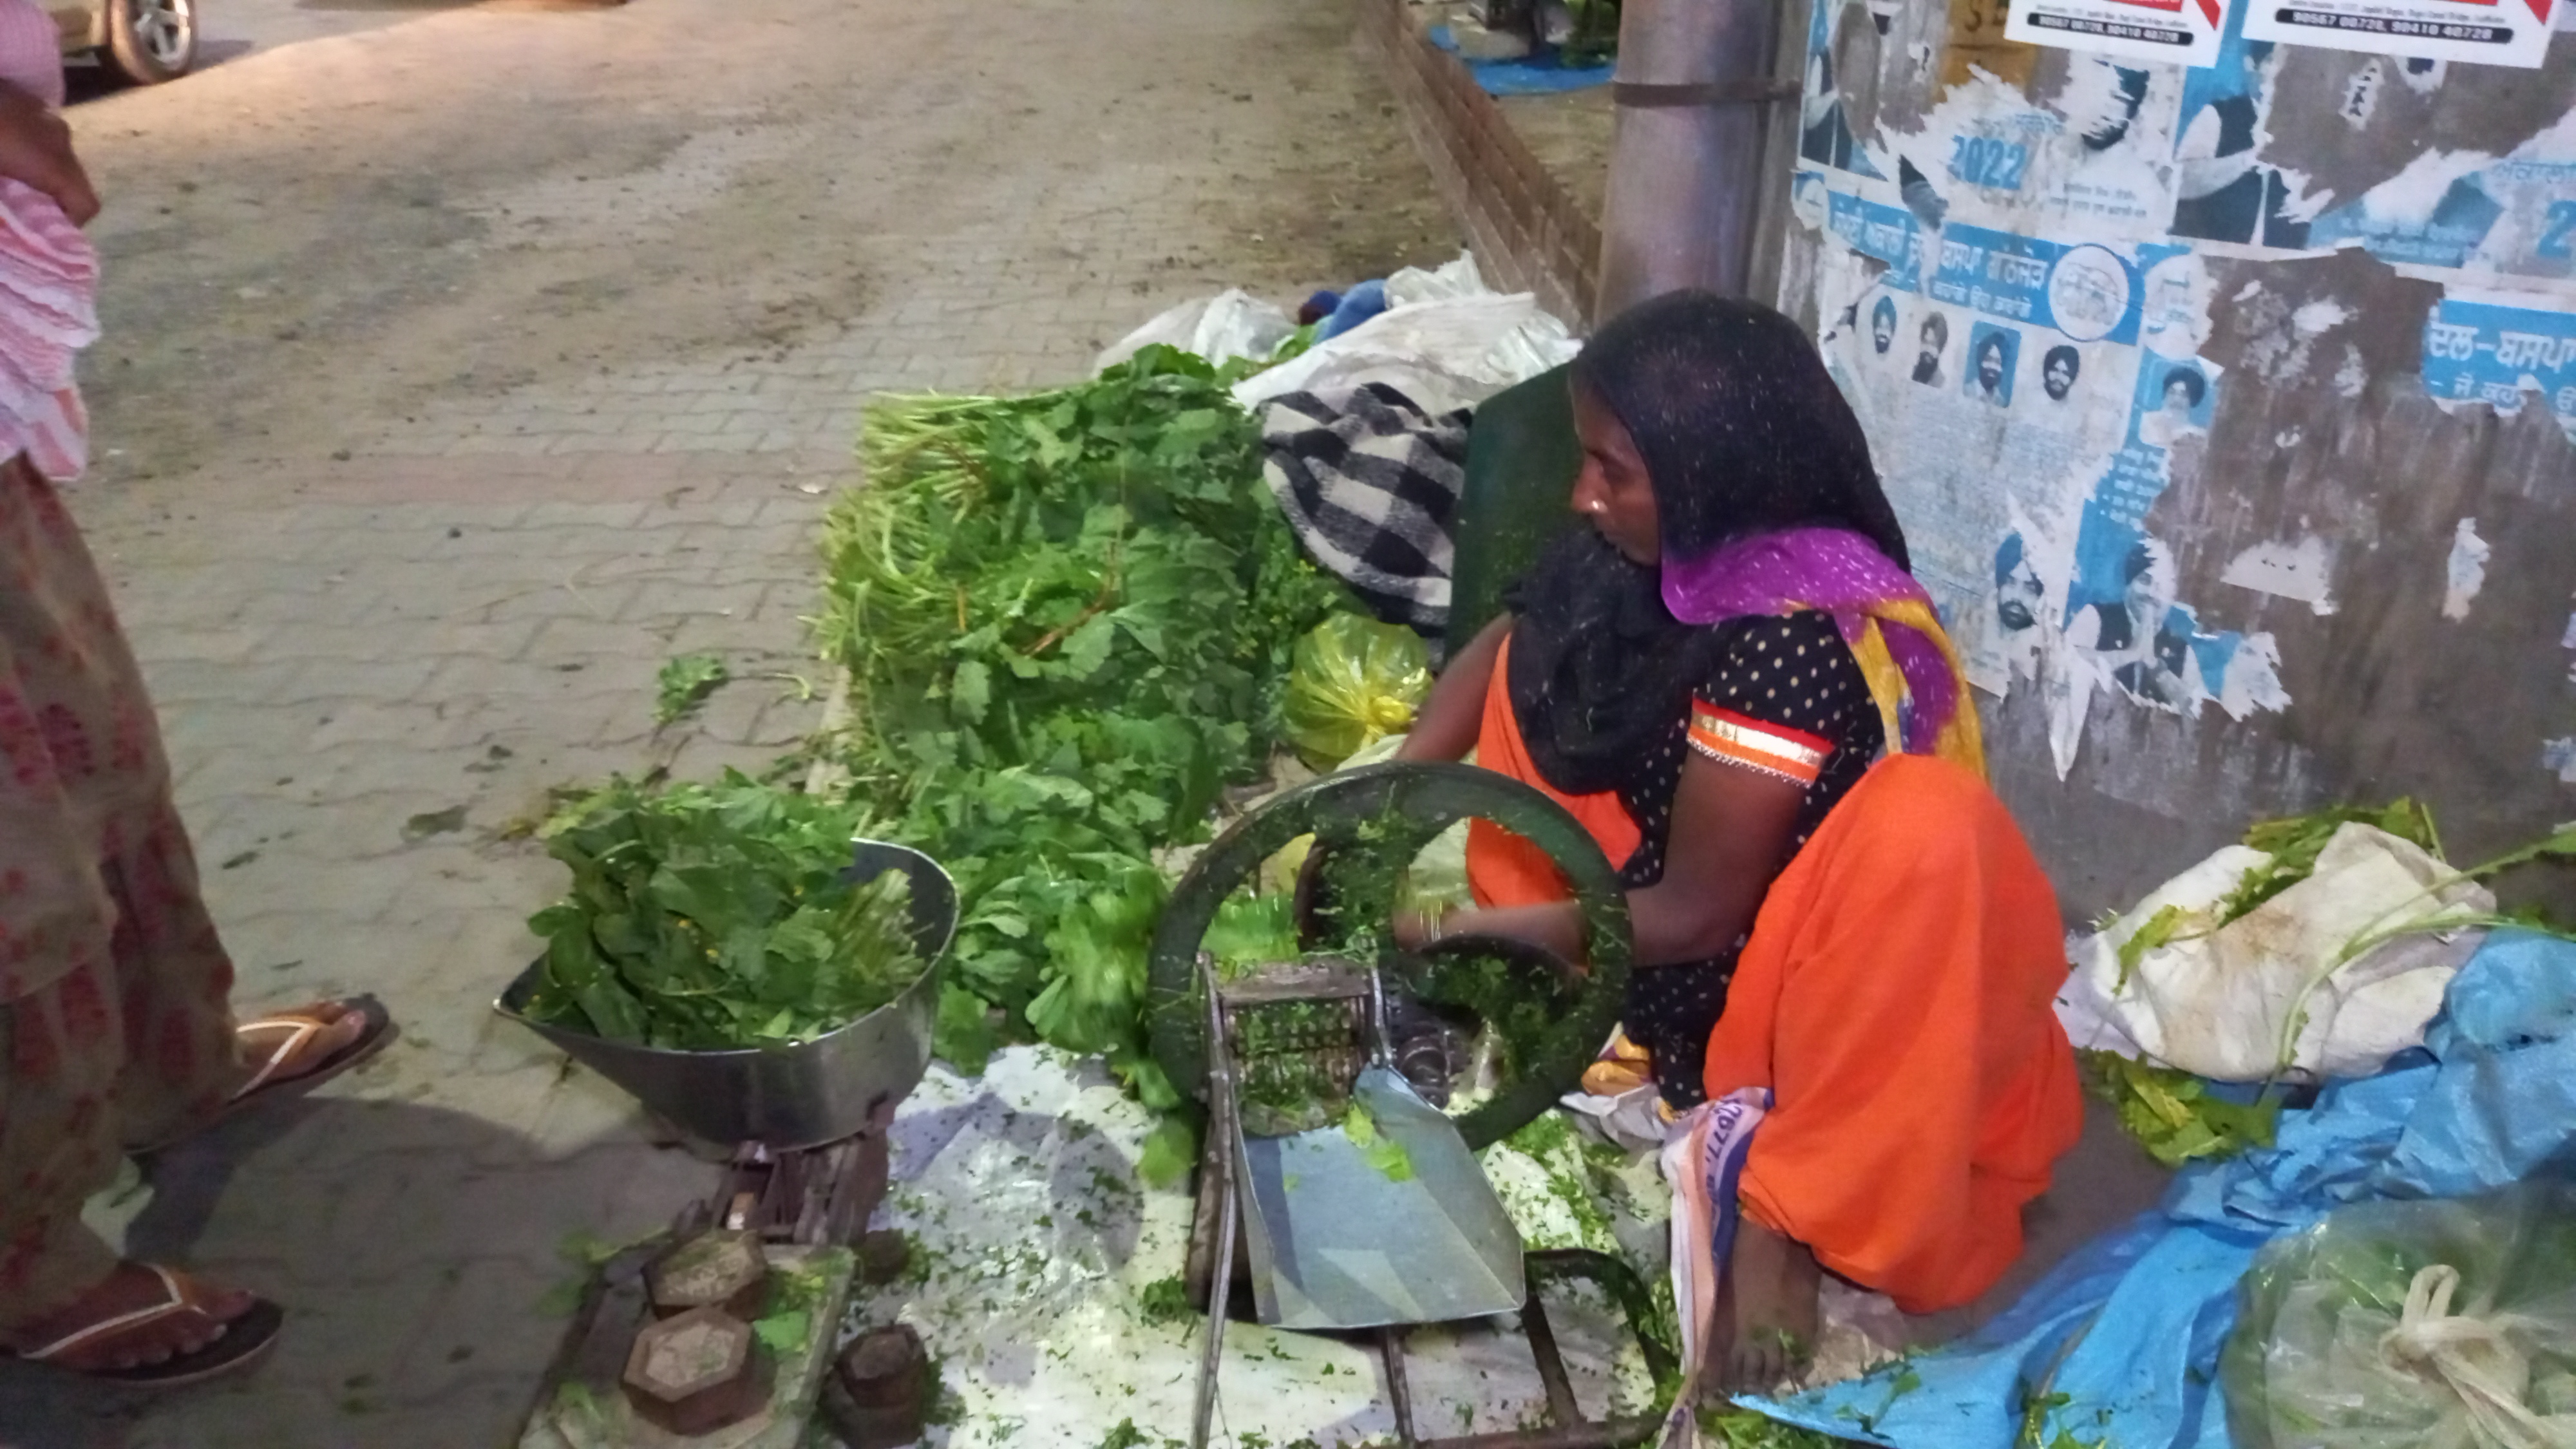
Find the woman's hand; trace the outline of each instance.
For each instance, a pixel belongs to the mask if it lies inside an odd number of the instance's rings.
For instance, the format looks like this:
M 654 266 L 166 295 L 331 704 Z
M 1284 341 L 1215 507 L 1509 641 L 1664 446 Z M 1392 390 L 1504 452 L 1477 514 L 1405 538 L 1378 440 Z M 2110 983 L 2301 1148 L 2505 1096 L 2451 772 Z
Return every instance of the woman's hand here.
M 1443 928 L 1445 919 L 1455 913 L 1445 910 L 1403 910 L 1396 912 L 1391 923 L 1391 932 L 1398 947 L 1407 951 L 1418 951 L 1446 933 Z
M 1425 911 L 1399 911 L 1389 925 L 1398 946 L 1416 952 L 1436 941 L 1465 936 L 1499 937 L 1538 946 L 1579 967 L 1584 961 L 1585 924 L 1579 905 L 1566 901 L 1523 906 L 1486 908 L 1464 907 Z
M 72 148 L 69 127 L 34 97 L 15 87 L 0 82 L 0 175 L 27 185 L 51 197 L 75 225 L 86 225 L 101 209 L 99 199 Z

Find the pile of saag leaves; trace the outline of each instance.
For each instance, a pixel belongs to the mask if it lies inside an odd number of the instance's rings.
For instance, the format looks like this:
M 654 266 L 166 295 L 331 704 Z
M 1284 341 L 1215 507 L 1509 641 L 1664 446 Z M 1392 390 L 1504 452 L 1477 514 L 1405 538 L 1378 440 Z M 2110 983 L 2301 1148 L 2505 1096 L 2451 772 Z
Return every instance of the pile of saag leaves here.
M 836 746 L 854 797 L 887 835 L 937 857 L 956 877 L 964 909 L 940 1008 L 939 1053 L 972 1071 L 1006 1033 L 1105 1056 L 1147 1105 L 1168 1110 L 1180 1100 L 1144 1048 L 1145 949 L 1168 889 L 1158 856 L 1206 837 L 1223 787 L 1255 779 L 1278 736 L 1278 698 L 1294 643 L 1349 598 L 1306 560 L 1262 482 L 1258 427 L 1226 392 L 1239 370 L 1154 346 L 1086 384 L 1021 398 L 897 398 L 870 409 L 860 442 L 867 483 L 838 502 L 825 525 L 826 582 L 817 642 L 849 672 L 850 727 Z
M 729 771 L 721 784 L 651 788 L 620 779 L 571 806 L 544 829 L 551 854 L 574 874 L 569 897 L 532 917 L 530 928 L 547 941 L 543 973 L 526 1009 L 530 1017 L 616 1040 L 686 1051 L 800 1042 L 835 1029 L 892 1001 L 926 969 L 909 935 L 909 882 L 896 871 L 859 884 L 842 879 L 865 818 L 859 806 L 782 791 Z

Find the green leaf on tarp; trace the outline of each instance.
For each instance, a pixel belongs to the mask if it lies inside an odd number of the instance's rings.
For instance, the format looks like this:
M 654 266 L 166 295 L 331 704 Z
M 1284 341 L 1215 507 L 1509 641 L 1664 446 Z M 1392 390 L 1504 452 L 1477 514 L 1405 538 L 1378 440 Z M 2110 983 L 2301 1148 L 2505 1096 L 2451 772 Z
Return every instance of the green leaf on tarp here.
M 2114 1106 L 2123 1128 L 2159 1162 L 2171 1169 L 2192 1161 L 2222 1159 L 2273 1143 L 2281 1104 L 2278 1092 L 2267 1091 L 2254 1103 L 2236 1103 L 2215 1094 L 2207 1081 L 2180 1069 L 2155 1065 L 2110 1052 L 2086 1050 L 2077 1053 L 2088 1090 Z

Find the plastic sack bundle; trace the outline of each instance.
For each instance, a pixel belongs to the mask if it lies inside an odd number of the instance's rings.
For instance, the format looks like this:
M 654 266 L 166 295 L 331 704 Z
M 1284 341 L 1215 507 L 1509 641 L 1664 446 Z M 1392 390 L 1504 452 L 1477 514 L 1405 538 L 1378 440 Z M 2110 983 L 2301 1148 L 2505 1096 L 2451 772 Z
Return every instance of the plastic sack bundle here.
M 1404 626 L 1382 623 L 1359 614 L 1345 613 L 1332 616 L 1296 644 L 1281 710 L 1286 736 L 1309 766 L 1327 770 L 1381 739 L 1406 732 L 1431 683 L 1427 647 L 1420 637 Z
M 1296 332 L 1296 324 L 1279 308 L 1251 297 L 1240 288 L 1231 288 L 1217 296 L 1181 304 L 1161 313 L 1098 355 L 1094 367 L 1095 375 L 1127 361 L 1148 345 L 1169 345 L 1220 365 L 1239 360 L 1267 361 Z
M 2576 1444 L 2576 1184 L 2534 1181 L 2466 1199 L 2367 1203 L 2336 1211 L 2308 1230 L 2277 1239 L 2260 1253 L 2240 1285 L 2239 1320 L 2220 1362 L 2230 1433 L 2239 1449 L 2568 1449 Z

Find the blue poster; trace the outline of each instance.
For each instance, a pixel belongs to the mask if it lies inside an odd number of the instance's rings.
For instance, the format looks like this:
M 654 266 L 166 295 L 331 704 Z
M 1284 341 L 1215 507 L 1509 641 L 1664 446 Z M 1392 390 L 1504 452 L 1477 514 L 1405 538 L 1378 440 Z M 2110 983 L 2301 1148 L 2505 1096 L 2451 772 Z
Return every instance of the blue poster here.
M 2422 378 L 2429 395 L 2441 400 L 2484 402 L 2507 414 L 2520 410 L 2527 394 L 2536 391 L 2572 435 L 2576 437 L 2576 314 L 2445 299 L 2432 312 L 2424 332 Z

